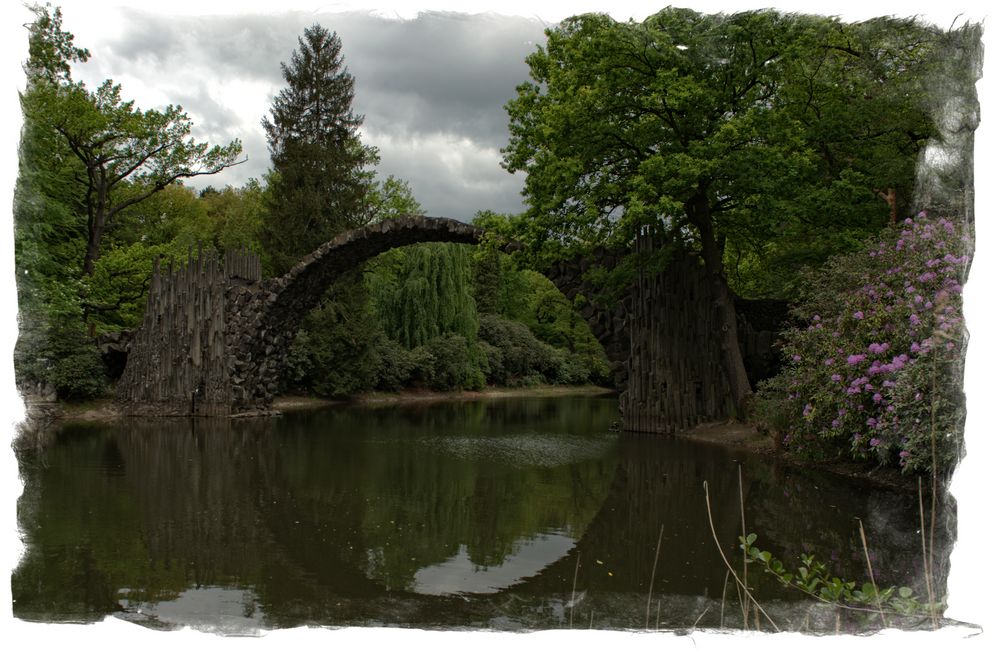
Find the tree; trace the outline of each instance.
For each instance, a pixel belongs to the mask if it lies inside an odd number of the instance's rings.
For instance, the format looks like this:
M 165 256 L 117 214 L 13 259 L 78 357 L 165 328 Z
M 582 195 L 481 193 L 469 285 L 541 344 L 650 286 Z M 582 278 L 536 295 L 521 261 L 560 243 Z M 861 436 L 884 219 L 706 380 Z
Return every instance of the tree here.
M 271 273 L 282 274 L 303 256 L 344 230 L 365 224 L 364 206 L 372 175 L 366 168 L 378 162 L 376 149 L 361 144 L 358 131 L 363 118 L 352 113 L 354 79 L 343 67 L 340 37 L 316 24 L 306 29 L 289 64 L 282 63 L 281 69 L 288 86 L 280 91 L 272 103 L 271 118 L 262 120 L 272 158 L 273 172 L 267 218 L 262 226 L 261 241 Z
M 229 186 L 220 191 L 207 187 L 201 194 L 201 201 L 204 205 L 213 228 L 213 240 L 218 250 L 246 248 L 257 253 L 262 252 L 259 237 L 265 210 L 266 195 L 271 191 L 256 179 L 251 179 L 241 187 L 236 188 Z
M 508 103 L 511 139 L 503 154 L 507 170 L 527 172 L 524 193 L 531 208 L 519 222 L 522 242 L 547 257 L 584 252 L 599 244 L 629 245 L 639 232 L 656 233 L 670 246 L 698 252 L 712 283 L 713 300 L 723 319 L 723 357 L 734 404 L 740 406 L 750 391 L 737 340 L 736 317 L 726 269 L 740 251 L 754 251 L 763 269 L 791 235 L 800 238 L 812 226 L 811 239 L 841 234 L 843 217 L 864 236 L 884 225 L 889 215 L 874 189 L 902 186 L 901 171 L 915 162 L 916 146 L 933 131 L 917 101 L 891 102 L 885 99 L 907 84 L 902 81 L 922 54 L 876 29 L 867 34 L 831 19 L 784 15 L 771 11 L 706 16 L 690 10 L 669 8 L 639 23 L 619 23 L 599 14 L 574 17 L 547 31 L 548 43 L 527 58 L 532 80 L 519 86 L 517 97 Z M 910 23 L 906 38 L 927 40 L 933 34 Z M 822 148 L 833 133 L 839 138 L 833 159 Z M 844 72 L 843 56 L 853 57 L 853 68 Z M 864 143 L 853 157 L 846 151 L 859 141 Z M 877 171 L 876 166 L 891 166 L 891 174 Z M 815 219 L 827 213 L 836 217 L 828 221 Z M 855 101 L 858 92 L 873 102 Z
M 478 327 L 475 304 L 471 289 L 471 267 L 466 247 L 458 244 L 422 243 L 393 250 L 382 255 L 376 272 L 369 276 L 369 286 L 376 315 L 386 334 L 409 349 L 425 344 L 438 336 L 457 334 L 474 343 Z
M 471 290 L 469 257 L 465 246 L 443 243 L 420 243 L 384 252 L 373 260 L 366 274 L 366 283 L 374 311 L 385 334 L 409 350 L 423 345 L 440 336 L 457 334 L 474 344 L 478 325 L 476 319 L 476 307 Z M 367 203 L 371 220 L 380 221 L 406 215 L 421 215 L 423 209 L 412 193 L 408 183 L 390 175 L 385 181 L 372 185 Z
M 352 112 L 354 78 L 343 68 L 340 38 L 317 24 L 306 29 L 289 64 L 280 64 L 287 86 L 272 100 L 271 117 L 262 119 L 272 159 L 259 237 L 266 274 L 279 275 L 290 269 L 302 257 L 345 230 L 362 225 L 367 221 L 366 200 L 370 197 L 373 173 L 367 168 L 377 162 L 377 150 L 363 145 L 357 132 L 363 119 Z M 341 395 L 369 389 L 374 372 L 372 319 L 361 270 L 344 273 L 325 293 L 319 305 L 305 319 L 289 358 L 288 378 L 292 382 L 327 395 Z
M 73 35 L 61 30 L 61 15 L 58 9 L 50 16 L 47 9 L 36 5 L 32 9 L 38 18 L 29 28 L 29 61 L 24 68 L 29 81 L 21 102 L 26 119 L 53 130 L 81 165 L 83 174 L 75 184 L 86 213 L 86 245 L 82 265 L 84 275 L 92 275 L 100 253 L 104 232 L 122 210 L 141 202 L 180 179 L 216 173 L 238 163 L 237 159 L 242 149 L 238 139 L 225 146 L 210 146 L 206 143 L 198 143 L 189 137 L 192 123 L 180 106 L 169 105 L 162 111 L 136 109 L 133 101 L 122 101 L 120 86 L 107 79 L 95 92 L 89 92 L 82 83 L 72 81 L 69 71 L 70 61 L 85 61 L 89 53 L 73 46 Z M 141 183 L 144 191 L 124 196 L 118 192 L 129 182 Z

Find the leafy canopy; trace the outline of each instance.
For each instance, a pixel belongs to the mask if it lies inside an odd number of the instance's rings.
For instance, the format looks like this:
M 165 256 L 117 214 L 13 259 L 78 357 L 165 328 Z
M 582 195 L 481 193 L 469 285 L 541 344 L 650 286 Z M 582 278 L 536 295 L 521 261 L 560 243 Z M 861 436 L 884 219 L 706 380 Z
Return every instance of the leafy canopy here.
M 83 273 L 90 276 L 100 255 L 104 232 L 121 210 L 145 200 L 180 179 L 216 173 L 237 163 L 242 148 L 238 138 L 225 146 L 210 146 L 190 138 L 192 123 L 180 106 L 169 105 L 163 110 L 138 110 L 133 102 L 121 99 L 121 86 L 108 79 L 93 92 L 71 78 L 69 65 L 74 61 L 86 62 L 89 53 L 72 45 L 73 35 L 61 30 L 61 15 L 58 9 L 50 15 L 48 9 L 35 5 L 36 21 L 29 26 L 29 59 L 25 66 L 29 84 L 21 99 L 26 122 L 51 132 L 50 138 L 60 141 L 70 155 L 76 159 L 81 173 L 63 180 L 85 210 L 87 246 L 83 256 Z M 130 183 L 142 184 L 144 192 L 121 195 L 121 190 Z
M 627 245 L 640 229 L 661 233 L 671 242 L 704 253 L 709 246 L 719 248 L 729 274 L 741 267 L 746 276 L 764 276 L 772 263 L 781 262 L 781 271 L 755 290 L 786 292 L 781 280 L 802 264 L 854 246 L 886 223 L 890 213 L 878 192 L 893 189 L 904 204 L 912 189 L 917 155 L 934 130 L 924 98 L 940 33 L 911 21 L 885 20 L 850 26 L 833 19 L 758 11 L 727 15 L 703 15 L 691 10 L 668 8 L 639 23 L 619 23 L 604 15 L 578 15 L 547 31 L 547 43 L 527 58 L 531 80 L 520 85 L 508 106 L 511 140 L 503 152 L 505 168 L 528 173 L 523 192 L 531 208 L 516 226 L 520 238 L 543 262 L 586 251 L 598 244 Z

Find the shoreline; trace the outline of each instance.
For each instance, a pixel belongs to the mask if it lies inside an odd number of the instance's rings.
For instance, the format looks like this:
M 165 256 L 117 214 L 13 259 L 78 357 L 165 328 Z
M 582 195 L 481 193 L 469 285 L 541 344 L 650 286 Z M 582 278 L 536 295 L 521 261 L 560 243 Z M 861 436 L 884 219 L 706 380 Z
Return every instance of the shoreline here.
M 616 390 L 592 385 L 580 386 L 561 386 L 543 385 L 522 387 L 491 387 L 477 391 L 434 391 L 409 389 L 397 392 L 369 392 L 341 399 L 327 398 L 291 394 L 276 396 L 272 403 L 273 411 L 259 416 L 279 414 L 288 411 L 308 410 L 331 406 L 373 406 L 394 404 L 469 401 L 523 397 L 615 396 Z M 65 424 L 96 423 L 110 423 L 120 418 L 114 399 L 105 398 L 81 402 L 22 399 L 25 407 L 25 417 L 16 427 L 20 430 L 43 430 Z M 244 419 L 255 415 L 229 416 Z
M 463 390 L 459 391 L 435 391 L 410 389 L 398 392 L 369 392 L 339 400 L 307 396 L 287 395 L 276 397 L 273 403 L 274 410 L 283 411 L 318 408 L 325 406 L 348 406 L 352 405 L 371 406 L 398 404 L 472 401 L 494 399 L 529 397 L 610 396 L 617 394 L 613 389 L 595 386 L 533 386 L 531 387 L 493 387 L 476 391 Z
M 898 471 L 885 468 L 874 468 L 857 461 L 810 461 L 797 459 L 777 448 L 771 438 L 751 424 L 729 420 L 721 420 L 704 423 L 678 432 L 672 437 L 707 443 L 766 458 L 781 466 L 789 466 L 800 469 L 812 469 L 849 478 L 860 484 L 906 492 L 917 492 L 917 478 L 903 475 Z M 493 387 L 477 391 L 446 391 L 408 390 L 394 393 L 370 392 L 342 399 L 335 399 L 296 395 L 281 395 L 273 400 L 274 413 L 314 410 L 332 406 L 383 406 L 409 404 L 476 401 L 513 398 L 585 396 L 589 397 L 614 396 L 615 390 L 596 386 L 536 386 L 503 388 Z M 18 431 L 45 431 L 64 424 L 113 423 L 120 417 L 112 399 L 78 403 L 52 402 L 25 402 L 25 420 L 17 426 Z M 941 486 L 946 489 L 947 481 L 941 481 Z
M 779 450 L 771 437 L 750 424 L 736 421 L 715 421 L 704 423 L 677 433 L 676 437 L 699 442 L 709 443 L 764 457 L 780 466 L 788 466 L 798 469 L 813 470 L 849 478 L 857 483 L 880 488 L 887 488 L 902 492 L 916 493 L 918 489 L 918 476 L 904 475 L 898 470 L 882 467 L 873 467 L 861 461 L 812 461 L 795 458 L 788 452 Z M 939 488 L 947 489 L 947 480 L 939 480 Z

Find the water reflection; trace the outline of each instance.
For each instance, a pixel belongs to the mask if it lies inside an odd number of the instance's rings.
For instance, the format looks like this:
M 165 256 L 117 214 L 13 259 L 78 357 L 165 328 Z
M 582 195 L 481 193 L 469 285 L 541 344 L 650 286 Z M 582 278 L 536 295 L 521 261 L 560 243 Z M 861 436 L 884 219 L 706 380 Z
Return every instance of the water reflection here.
M 249 633 L 258 633 L 263 620 L 263 615 L 253 592 L 247 589 L 216 587 L 192 587 L 179 593 L 176 597 L 153 604 L 123 600 L 123 616 L 131 621 L 153 628 L 167 629 L 186 627 L 227 635 L 245 635 Z M 121 589 L 120 594 L 127 595 L 129 589 Z
M 425 567 L 415 572 L 412 590 L 421 594 L 438 595 L 469 593 L 487 594 L 497 592 L 538 574 L 546 567 L 563 558 L 574 547 L 575 539 L 562 534 L 540 534 L 533 538 L 520 540 L 514 544 L 512 554 L 495 566 L 481 566 L 472 561 L 465 546 L 461 545 L 458 553 L 446 561 Z
M 857 518 L 863 518 L 879 584 L 913 583 L 923 577 L 915 498 L 864 489 L 819 475 L 808 475 L 702 444 L 609 433 L 617 413 L 613 398 L 554 398 L 300 412 L 269 420 L 148 420 L 63 429 L 48 448 L 19 454 L 25 489 L 18 508 L 27 551 L 12 578 L 15 617 L 42 621 L 95 620 L 112 612 L 157 628 L 187 625 L 226 632 L 307 624 L 378 625 L 536 629 L 566 625 L 617 628 L 643 628 L 647 610 L 661 626 L 687 627 L 704 611 L 719 605 L 727 579 L 707 522 L 703 482 L 709 484 L 715 529 L 731 560 L 738 561 L 737 538 L 741 532 L 740 473 L 747 529 L 759 533 L 759 543 L 792 563 L 803 550 L 831 559 L 841 576 L 863 579 L 867 573 L 858 554 Z M 794 600 L 762 578 L 752 579 L 762 599 L 777 603 Z M 939 561 L 947 561 L 950 512 L 940 516 Z M 657 544 L 661 549 L 649 592 Z M 933 572 L 943 580 L 946 563 Z

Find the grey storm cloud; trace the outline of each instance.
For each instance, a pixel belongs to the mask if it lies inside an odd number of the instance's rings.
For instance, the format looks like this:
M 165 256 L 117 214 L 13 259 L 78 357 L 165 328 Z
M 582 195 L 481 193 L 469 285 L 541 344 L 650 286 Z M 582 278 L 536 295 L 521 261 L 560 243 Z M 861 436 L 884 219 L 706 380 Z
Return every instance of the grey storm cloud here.
M 460 132 L 484 143 L 506 142 L 507 124 L 503 105 L 515 95 L 517 85 L 529 76 L 524 59 L 544 37 L 542 25 L 536 21 L 492 15 L 462 16 L 450 14 L 429 13 L 420 15 L 415 21 L 346 24 L 341 34 L 348 65 L 356 77 L 359 106 L 365 106 L 368 119 L 380 129 L 383 123 L 392 127 L 394 111 L 385 113 L 400 102 L 412 103 L 405 128 L 421 132 Z
M 304 28 L 314 23 L 336 32 L 343 42 L 344 66 L 355 78 L 354 112 L 363 115 L 365 141 L 379 148 L 382 160 L 378 171 L 407 180 L 426 211 L 468 220 L 476 210 L 519 211 L 523 208 L 519 195 L 522 177 L 510 175 L 500 167 L 500 150 L 507 142 L 507 115 L 503 105 L 516 95 L 516 86 L 529 78 L 525 57 L 544 41 L 544 24 L 537 20 L 488 14 L 471 15 L 439 12 L 423 13 L 413 20 L 394 20 L 361 13 L 308 13 L 178 16 L 167 19 L 135 8 L 122 11 L 124 28 L 92 53 L 93 74 L 113 78 L 125 71 L 152 77 L 145 83 L 162 86 L 172 102 L 183 105 L 195 119 L 198 136 L 218 142 L 240 137 L 250 162 L 202 183 L 242 183 L 237 179 L 261 175 L 270 163 L 260 122 L 268 110 L 263 106 L 252 127 L 218 96 L 219 81 L 266 85 L 269 100 L 284 84 L 279 64 L 289 61 Z
M 198 106 L 201 121 L 199 126 L 202 130 L 214 134 L 225 133 L 231 126 L 239 123 L 240 118 L 234 110 L 220 103 L 213 92 L 209 82 L 200 78 L 193 81 L 191 86 L 186 88 L 182 91 L 173 94 L 173 103 L 183 106 Z

